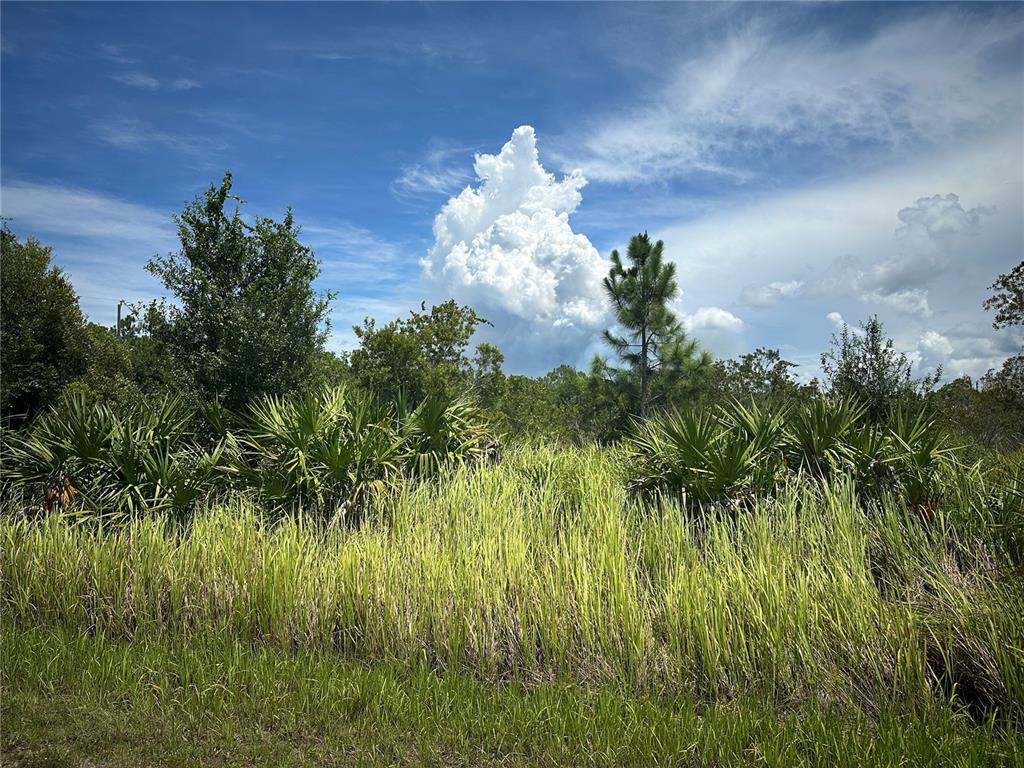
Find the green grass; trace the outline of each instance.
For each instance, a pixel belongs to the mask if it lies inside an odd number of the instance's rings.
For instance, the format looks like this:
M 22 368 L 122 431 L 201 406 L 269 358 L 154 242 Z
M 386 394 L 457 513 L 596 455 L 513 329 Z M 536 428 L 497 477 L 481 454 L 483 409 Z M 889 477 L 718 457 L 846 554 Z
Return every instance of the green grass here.
M 217 763 L 226 749 L 241 762 L 353 762 L 650 764 L 649 753 L 661 764 L 894 764 L 904 755 L 911 765 L 1017 763 L 1024 686 L 1024 592 L 1012 557 L 999 546 L 982 493 L 959 487 L 926 523 L 896 502 L 864 508 L 849 485 L 791 487 L 745 511 L 695 519 L 674 506 L 640 508 L 625 496 L 617 453 L 595 449 L 561 451 L 542 448 L 513 451 L 501 465 L 407 487 L 389 506 L 368 514 L 359 530 L 329 529 L 292 518 L 271 521 L 244 499 L 216 506 L 183 527 L 152 517 L 105 529 L 92 519 L 0 517 L 0 609 L 4 625 L 5 749 L 11 755 L 50 747 L 44 724 L 59 717 L 54 760 L 97 755 L 127 764 L 154 743 L 167 764 Z
M 989 723 L 980 726 L 947 707 L 931 707 L 913 714 L 884 710 L 875 717 L 806 704 L 780 710 L 752 696 L 707 707 L 682 694 L 639 694 L 613 686 L 583 687 L 571 684 L 488 684 L 470 676 L 391 664 L 367 666 L 324 653 L 286 652 L 256 647 L 223 637 L 127 641 L 65 629 L 3 630 L 4 723 L 2 745 L 4 765 L 176 766 L 197 765 L 616 765 L 911 766 L 1022 765 L 1024 747 L 1018 735 Z

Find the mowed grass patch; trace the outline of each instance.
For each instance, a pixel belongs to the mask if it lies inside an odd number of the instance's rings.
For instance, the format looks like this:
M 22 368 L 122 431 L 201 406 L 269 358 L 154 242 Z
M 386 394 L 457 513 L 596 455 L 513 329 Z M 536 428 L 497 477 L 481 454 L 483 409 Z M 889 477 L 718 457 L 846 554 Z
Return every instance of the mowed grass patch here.
M 684 694 L 638 693 L 609 685 L 489 683 L 462 673 L 438 673 L 421 665 L 365 665 L 322 652 L 288 651 L 256 646 L 221 635 L 127 641 L 77 629 L 4 629 L 0 633 L 3 643 L 3 764 L 16 766 L 361 765 L 801 766 L 1021 766 L 1024 746 L 1016 732 L 991 721 L 980 725 L 949 706 L 929 706 L 912 713 L 885 709 L 874 715 L 808 703 L 781 709 L 754 696 L 739 696 L 729 703 L 705 705 Z

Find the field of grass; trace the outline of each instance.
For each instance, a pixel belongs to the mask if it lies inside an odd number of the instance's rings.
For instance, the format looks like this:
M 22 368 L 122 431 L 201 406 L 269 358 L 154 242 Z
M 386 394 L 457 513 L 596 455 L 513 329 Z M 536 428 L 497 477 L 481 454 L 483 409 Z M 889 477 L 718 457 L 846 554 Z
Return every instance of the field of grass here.
M 810 703 L 781 708 L 750 695 L 710 706 L 687 694 L 639 693 L 614 686 L 581 687 L 570 683 L 487 683 L 469 675 L 432 671 L 421 665 L 365 665 L 322 652 L 282 652 L 221 637 L 124 641 L 71 629 L 3 630 L 4 725 L 2 743 L 5 765 L 43 766 L 342 765 L 618 765 L 915 766 L 1020 765 L 1024 758 L 1021 740 L 993 722 L 978 724 L 947 706 L 934 705 L 912 712 L 887 709 L 872 715 Z
M 3 619 L 4 755 L 23 764 L 417 764 L 511 764 L 1020 765 L 1024 759 L 1019 728 L 1024 710 L 1024 596 L 1018 567 L 995 536 L 987 498 L 968 484 L 951 488 L 946 504 L 926 521 L 896 501 L 864 507 L 848 484 L 791 485 L 748 509 L 699 517 L 674 505 L 640 507 L 627 497 L 618 454 L 611 450 L 522 448 L 499 464 L 405 487 L 393 502 L 369 512 L 359 529 L 331 528 L 289 517 L 271 521 L 244 498 L 215 505 L 184 526 L 148 516 L 110 529 L 65 515 L 0 518 L 0 607 Z

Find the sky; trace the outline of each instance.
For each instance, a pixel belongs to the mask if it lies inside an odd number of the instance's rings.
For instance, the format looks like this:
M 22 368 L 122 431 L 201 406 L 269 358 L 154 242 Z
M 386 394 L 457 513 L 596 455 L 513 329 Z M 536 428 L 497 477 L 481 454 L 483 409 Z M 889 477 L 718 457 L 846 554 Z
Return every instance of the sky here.
M 635 4 L 19 3 L 0 4 L 0 210 L 12 232 L 50 244 L 92 321 L 113 325 L 117 301 L 146 301 L 166 294 L 143 267 L 150 257 L 177 249 L 173 215 L 230 169 L 245 213 L 281 218 L 288 206 L 323 266 L 318 287 L 336 292 L 329 347 L 343 352 L 356 344 L 352 326 L 369 316 L 382 323 L 448 297 L 469 304 L 491 323 L 476 335 L 504 350 L 507 372 L 539 374 L 563 362 L 586 368 L 611 320 L 601 285 L 611 251 L 642 230 L 665 242 L 665 253 L 677 266 L 681 292 L 673 307 L 691 334 L 720 359 L 769 346 L 798 364 L 802 379 L 818 374 L 818 358 L 836 330 L 877 313 L 921 376 L 942 365 L 945 378 L 981 375 L 1021 348 L 1020 332 L 994 329 L 982 305 L 990 284 L 1024 257 L 1024 4 Z

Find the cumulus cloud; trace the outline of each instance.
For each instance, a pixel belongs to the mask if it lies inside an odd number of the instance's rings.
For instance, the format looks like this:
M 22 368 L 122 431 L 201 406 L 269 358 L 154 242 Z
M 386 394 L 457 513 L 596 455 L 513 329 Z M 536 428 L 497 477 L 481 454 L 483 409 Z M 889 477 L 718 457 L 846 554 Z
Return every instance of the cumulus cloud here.
M 837 329 L 841 331 L 848 325 L 841 314 L 835 310 L 827 314 L 826 318 L 835 325 Z
M 724 308 L 716 306 L 701 306 L 691 313 L 684 312 L 677 304 L 673 308 L 687 333 L 699 342 L 702 348 L 721 358 L 730 357 L 744 350 L 742 333 L 746 327 L 743 320 Z
M 886 292 L 881 290 L 865 291 L 855 281 L 853 285 L 861 289 L 859 296 L 860 300 L 869 303 L 875 303 L 890 307 L 905 314 L 926 318 L 931 317 L 932 310 L 928 300 L 928 290 L 919 288 L 909 289 Z
M 733 332 L 737 332 L 743 329 L 744 323 L 739 317 L 720 307 L 710 306 L 712 307 L 701 307 L 691 314 L 684 314 L 679 318 L 688 331 L 695 332 L 706 330 L 719 330 Z
M 944 365 L 954 352 L 954 348 L 950 340 L 937 331 L 929 330 L 924 333 L 918 341 L 914 356 L 916 360 L 917 369 L 920 374 L 931 373 Z
M 990 370 L 999 368 L 1007 357 L 1019 353 L 1024 346 L 1024 334 L 1016 330 L 993 332 L 986 319 L 957 324 L 939 331 L 930 330 L 923 333 L 918 341 L 915 357 L 920 370 L 925 371 L 932 370 L 938 365 L 942 364 L 945 381 L 966 375 L 976 378 L 983 375 Z
M 468 186 L 445 204 L 434 220 L 435 242 L 421 265 L 427 278 L 460 301 L 468 303 L 498 326 L 514 355 L 517 341 L 529 338 L 538 344 L 546 338 L 553 357 L 579 351 L 581 341 L 603 325 L 606 316 L 601 284 L 608 266 L 586 236 L 573 231 L 568 218 L 579 206 L 586 180 L 578 170 L 558 179 L 540 164 L 534 128 L 521 125 L 497 155 L 477 154 L 473 167 L 479 184 Z
M 892 255 L 879 261 L 871 261 L 846 254 L 833 260 L 823 275 L 811 285 L 810 291 L 825 296 L 854 296 L 863 302 L 893 308 L 901 313 L 927 319 L 933 314 L 928 287 L 953 267 L 958 258 L 967 258 L 968 252 L 963 247 L 966 238 L 980 234 L 982 216 L 994 213 L 993 209 L 982 207 L 964 209 L 957 194 L 950 194 L 919 198 L 913 205 L 900 209 L 897 214 L 900 224 L 894 232 Z
M 858 326 L 848 323 L 839 311 L 832 311 L 825 316 L 835 327 L 841 333 L 845 328 L 854 335 L 865 336 L 865 331 Z
M 950 266 L 953 252 L 961 237 L 978 233 L 982 216 L 992 213 L 991 209 L 980 207 L 964 209 L 957 194 L 950 194 L 919 198 L 913 205 L 900 210 L 897 215 L 901 223 L 895 232 L 897 252 L 894 256 L 874 265 L 859 277 L 859 285 L 863 290 L 894 298 L 896 304 L 908 304 L 920 311 L 927 308 L 926 294 L 922 297 L 917 287 L 932 281 Z

